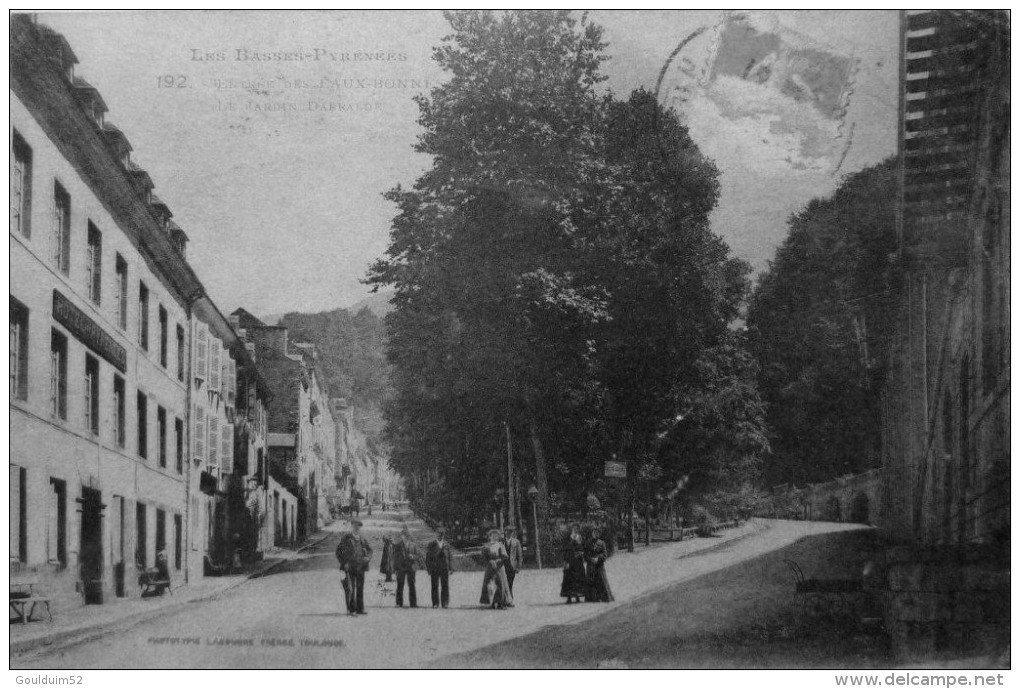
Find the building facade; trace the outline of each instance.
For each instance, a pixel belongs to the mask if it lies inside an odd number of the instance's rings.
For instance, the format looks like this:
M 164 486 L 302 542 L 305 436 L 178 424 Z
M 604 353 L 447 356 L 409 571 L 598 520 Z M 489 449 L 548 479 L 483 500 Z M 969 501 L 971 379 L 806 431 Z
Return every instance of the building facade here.
M 138 595 L 134 580 L 140 569 L 153 567 L 158 553 L 165 553 L 171 573 L 183 574 L 186 564 L 188 386 L 190 307 L 203 288 L 184 258 L 184 233 L 168 224 L 146 174 L 131 162 L 129 140 L 105 119 L 106 107 L 97 91 L 74 74 L 76 58 L 64 38 L 21 14 L 11 20 L 10 353 L 10 572 L 30 575 L 41 582 L 58 602 L 102 602 L 106 597 Z
M 284 491 L 280 496 L 279 531 L 285 538 L 301 540 L 326 524 L 331 518 L 327 497 L 328 491 L 322 488 L 334 483 L 335 465 L 335 426 L 326 393 L 320 384 L 316 366 L 317 357 L 312 344 L 290 342 L 287 328 L 267 325 L 243 309 L 237 309 L 230 318 L 238 334 L 253 348 L 255 358 L 271 392 L 272 399 L 268 407 L 268 473 Z
M 883 477 L 881 525 L 900 545 L 888 551 L 888 603 L 886 625 L 901 655 L 927 657 L 937 653 L 996 653 L 1008 647 L 1010 506 L 1009 213 L 1009 16 L 1005 11 L 908 11 L 902 14 L 900 135 L 899 310 L 883 397 Z

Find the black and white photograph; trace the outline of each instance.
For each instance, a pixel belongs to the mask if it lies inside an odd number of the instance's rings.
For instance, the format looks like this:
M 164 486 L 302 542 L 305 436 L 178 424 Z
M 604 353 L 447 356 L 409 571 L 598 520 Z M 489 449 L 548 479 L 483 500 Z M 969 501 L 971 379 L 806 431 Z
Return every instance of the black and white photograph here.
M 656 678 L 709 688 L 720 680 L 770 686 L 1008 686 L 1011 666 L 1010 10 L 180 10 L 9 12 L 9 682 L 103 686 L 101 670 L 141 670 L 117 681 L 226 686 L 230 674 L 167 670 L 710 670 Z M 398 682 L 486 682 L 491 675 L 402 674 Z

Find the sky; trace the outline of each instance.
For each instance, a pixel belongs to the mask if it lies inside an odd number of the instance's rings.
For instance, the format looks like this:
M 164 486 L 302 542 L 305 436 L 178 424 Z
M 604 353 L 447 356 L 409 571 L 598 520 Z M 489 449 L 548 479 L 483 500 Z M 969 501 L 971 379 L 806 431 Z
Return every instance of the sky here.
M 106 117 L 126 134 L 134 147 L 133 160 L 151 173 L 158 194 L 190 238 L 188 258 L 223 313 L 242 306 L 259 315 L 328 310 L 353 304 L 370 294 L 362 281 L 370 264 L 384 253 L 395 208 L 381 194 L 398 183 L 409 186 L 431 161 L 411 149 L 420 130 L 414 96 L 444 80 L 430 53 L 450 30 L 439 11 L 361 12 L 159 11 L 155 12 L 39 13 L 39 21 L 65 34 L 80 61 L 75 73 L 99 89 L 110 110 Z M 698 145 L 720 168 L 721 198 L 711 222 L 736 255 L 763 269 L 784 237 L 786 219 L 813 198 L 831 193 L 841 178 L 896 152 L 897 14 L 891 11 L 800 11 L 729 14 L 718 11 L 592 11 L 589 18 L 602 26 L 608 44 L 604 86 L 622 99 L 638 86 L 654 90 L 661 74 L 660 101 L 676 110 Z

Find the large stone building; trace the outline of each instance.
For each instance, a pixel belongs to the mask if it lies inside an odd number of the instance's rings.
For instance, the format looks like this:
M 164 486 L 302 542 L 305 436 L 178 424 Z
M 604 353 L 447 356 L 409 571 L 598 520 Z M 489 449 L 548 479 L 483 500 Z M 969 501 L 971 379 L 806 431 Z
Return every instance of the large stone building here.
M 186 236 L 164 214 L 147 175 L 132 162 L 129 140 L 105 119 L 106 106 L 97 91 L 73 73 L 77 59 L 63 37 L 19 14 L 10 23 L 10 349 L 10 571 L 32 573 L 58 601 L 83 593 L 87 602 L 100 602 L 104 596 L 138 595 L 132 579 L 140 568 L 153 566 L 158 552 L 166 551 L 171 573 L 185 572 L 187 555 L 188 397 L 190 308 L 204 289 L 185 259 Z
M 31 576 L 58 605 L 103 602 L 107 597 L 138 596 L 137 577 L 165 554 L 172 581 L 191 581 L 260 557 L 280 542 L 279 499 L 296 508 L 297 502 L 269 474 L 269 386 L 256 365 L 253 346 L 240 339 L 212 301 L 186 259 L 187 236 L 155 193 L 151 177 L 131 160 L 132 147 L 122 131 L 105 120 L 107 107 L 98 91 L 73 73 L 77 58 L 64 38 L 22 14 L 11 19 L 10 238 L 10 573 Z
M 1010 244 L 1009 129 L 1009 14 L 998 11 L 909 11 L 902 15 L 900 139 L 899 156 L 901 173 L 899 329 L 894 334 L 883 401 L 883 472 L 881 526 L 904 546 L 890 551 L 891 627 L 896 638 L 921 653 L 968 646 L 975 649 L 999 633 L 1009 603 L 1010 464 L 1009 261 Z

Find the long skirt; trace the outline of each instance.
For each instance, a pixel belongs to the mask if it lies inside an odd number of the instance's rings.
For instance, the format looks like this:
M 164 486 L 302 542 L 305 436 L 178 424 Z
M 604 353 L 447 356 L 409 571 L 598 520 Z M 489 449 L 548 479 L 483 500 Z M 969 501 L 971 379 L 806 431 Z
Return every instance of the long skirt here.
M 612 602 L 615 600 L 610 587 L 603 562 L 603 564 L 589 566 L 588 585 L 588 589 L 586 595 L 586 601 L 591 602 Z
M 561 586 L 560 596 L 565 598 L 580 597 L 586 594 L 588 586 L 586 577 L 583 557 L 569 559 L 567 566 L 564 570 Z
M 513 599 L 506 576 L 504 567 L 501 563 L 496 570 L 490 567 L 486 569 L 483 580 L 480 601 L 481 605 L 495 605 L 499 607 L 513 606 Z M 494 580 L 496 584 L 494 597 L 490 599 L 489 590 L 489 583 Z

